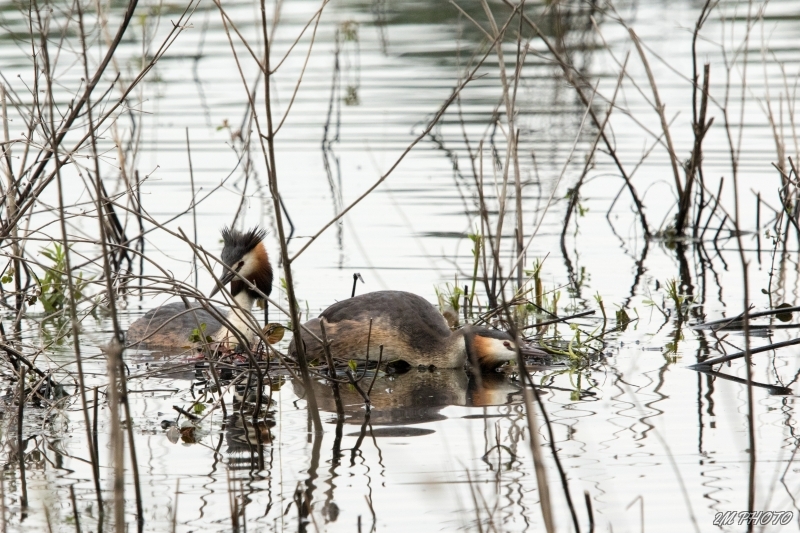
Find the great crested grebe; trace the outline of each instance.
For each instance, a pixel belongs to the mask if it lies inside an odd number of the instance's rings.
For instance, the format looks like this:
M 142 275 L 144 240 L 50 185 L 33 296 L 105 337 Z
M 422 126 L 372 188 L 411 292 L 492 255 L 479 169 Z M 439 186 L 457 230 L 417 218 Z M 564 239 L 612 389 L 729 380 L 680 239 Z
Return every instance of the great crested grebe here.
M 466 362 L 477 363 L 482 369 L 493 369 L 516 357 L 516 342 L 508 333 L 479 326 L 468 326 L 452 332 L 443 316 L 428 300 L 414 294 L 401 291 L 376 291 L 338 302 L 324 310 L 318 318 L 308 321 L 304 326 L 321 338 L 320 320 L 324 320 L 331 353 L 334 357 L 348 359 L 364 359 L 369 335 L 370 359 L 374 361 L 378 359 L 378 345 L 383 345 L 383 362 L 402 360 L 413 366 L 434 366 L 438 368 L 462 368 Z M 323 346 L 304 330 L 303 335 L 308 360 L 324 357 Z M 538 350 L 523 347 L 523 355 Z M 294 355 L 294 343 L 289 350 Z M 369 323 L 371 318 L 372 322 L 371 334 Z
M 230 291 L 236 304 L 226 313 L 220 312 L 240 335 L 251 342 L 254 338 L 253 328 L 258 326 L 251 314 L 251 309 L 260 296 L 233 273 L 235 272 L 252 283 L 264 294 L 269 295 L 272 287 L 273 272 L 263 241 L 266 232 L 256 227 L 246 232 L 240 232 L 231 228 L 222 228 L 221 233 L 223 241 L 222 260 L 228 267 L 219 278 L 219 284 L 211 291 L 209 298 L 216 294 L 220 287 L 230 282 Z M 189 345 L 192 332 L 198 328 L 198 324 L 205 324 L 205 335 L 210 336 L 216 341 L 238 344 L 236 336 L 210 313 L 201 308 L 200 304 L 191 304 L 189 309 L 180 301 L 153 309 L 130 325 L 127 334 L 127 340 L 130 345 L 138 344 L 147 347 L 181 347 Z

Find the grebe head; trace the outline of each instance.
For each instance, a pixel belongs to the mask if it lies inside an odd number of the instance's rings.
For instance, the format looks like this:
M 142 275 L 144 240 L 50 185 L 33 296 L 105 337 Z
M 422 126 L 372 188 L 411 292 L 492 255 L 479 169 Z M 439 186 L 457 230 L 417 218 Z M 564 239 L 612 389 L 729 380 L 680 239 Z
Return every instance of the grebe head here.
M 262 292 L 267 295 L 271 293 L 273 273 L 266 250 L 263 243 L 266 233 L 262 229 L 255 227 L 245 232 L 241 232 L 232 228 L 224 227 L 221 231 L 223 242 L 223 249 L 220 257 L 230 270 L 226 269 L 220 277 L 220 284 L 213 289 L 209 297 L 214 296 L 221 286 L 231 282 L 230 292 L 235 297 L 244 291 L 253 300 L 262 298 L 256 292 L 252 290 L 240 279 L 233 273 L 235 272 L 255 285 Z
M 472 363 L 477 362 L 483 369 L 493 369 L 516 358 L 517 341 L 507 332 L 476 326 L 466 326 L 465 331 L 465 341 L 468 359 Z M 521 347 L 522 355 L 526 355 L 527 347 Z

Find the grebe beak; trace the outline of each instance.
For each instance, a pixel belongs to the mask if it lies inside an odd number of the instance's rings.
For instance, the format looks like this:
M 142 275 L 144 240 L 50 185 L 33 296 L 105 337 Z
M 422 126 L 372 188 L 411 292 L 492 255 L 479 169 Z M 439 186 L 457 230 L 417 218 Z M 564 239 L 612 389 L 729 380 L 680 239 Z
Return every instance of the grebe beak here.
M 226 270 L 223 275 L 219 279 L 219 283 L 213 288 L 208 297 L 208 298 L 212 298 L 216 294 L 219 292 L 220 288 L 226 285 L 231 282 L 235 278 L 235 274 L 233 270 Z
M 520 343 L 520 351 L 522 356 L 525 357 L 544 358 L 550 356 L 547 352 L 540 348 L 534 346 L 531 344 Z

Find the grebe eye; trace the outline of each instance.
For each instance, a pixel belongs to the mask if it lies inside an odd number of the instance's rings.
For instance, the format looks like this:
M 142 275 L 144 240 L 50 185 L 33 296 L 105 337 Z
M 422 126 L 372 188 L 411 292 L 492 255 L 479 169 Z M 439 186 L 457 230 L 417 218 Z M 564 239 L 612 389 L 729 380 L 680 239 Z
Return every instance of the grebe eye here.
M 237 266 L 235 270 L 238 272 L 242 267 L 244 265 L 244 261 L 240 261 Z
M 511 350 L 513 349 L 510 342 L 506 341 L 504 341 L 503 344 L 507 349 Z

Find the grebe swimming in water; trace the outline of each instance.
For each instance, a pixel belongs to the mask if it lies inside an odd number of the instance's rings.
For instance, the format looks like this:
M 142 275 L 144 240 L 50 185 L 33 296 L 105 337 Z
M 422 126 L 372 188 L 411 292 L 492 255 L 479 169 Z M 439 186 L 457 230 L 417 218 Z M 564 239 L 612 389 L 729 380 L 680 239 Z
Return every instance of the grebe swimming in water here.
M 443 316 L 428 300 L 414 294 L 401 291 L 376 291 L 341 301 L 325 309 L 318 318 L 309 321 L 304 325 L 321 339 L 320 320 L 324 320 L 331 353 L 334 357 L 346 359 L 365 359 L 368 335 L 370 339 L 370 360 L 378 360 L 378 345 L 383 345 L 383 362 L 401 360 L 413 366 L 434 366 L 438 368 L 461 368 L 468 362 L 479 365 L 483 369 L 493 369 L 516 357 L 516 342 L 508 333 L 483 327 L 469 325 L 452 332 Z M 303 330 L 307 360 L 324 359 L 323 345 Z M 537 348 L 521 347 L 523 354 L 543 354 Z M 290 354 L 295 355 L 293 342 L 290 346 Z M 369 334 L 369 320 L 372 319 L 372 330 Z
M 261 297 L 233 273 L 235 272 L 252 283 L 264 294 L 269 295 L 272 287 L 273 272 L 263 241 L 266 232 L 256 227 L 246 232 L 240 232 L 234 229 L 223 228 L 221 232 L 223 243 L 221 259 L 229 268 L 219 277 L 219 284 L 212 291 L 209 298 L 215 295 L 221 286 L 230 283 L 230 291 L 236 304 L 226 313 L 220 311 L 220 315 L 226 315 L 227 321 L 242 337 L 250 342 L 256 338 L 252 328 L 258 327 L 251 313 L 253 305 Z M 128 328 L 127 339 L 129 345 L 140 345 L 144 347 L 182 347 L 190 344 L 190 337 L 199 324 L 205 324 L 205 336 L 211 336 L 216 342 L 231 342 L 238 345 L 236 336 L 210 313 L 197 304 L 191 304 L 189 309 L 180 301 L 153 309 L 137 320 Z

